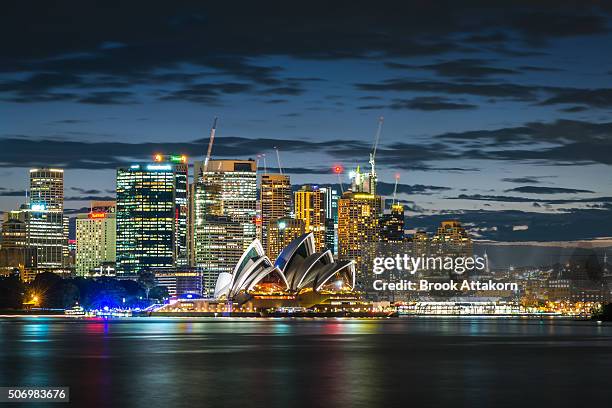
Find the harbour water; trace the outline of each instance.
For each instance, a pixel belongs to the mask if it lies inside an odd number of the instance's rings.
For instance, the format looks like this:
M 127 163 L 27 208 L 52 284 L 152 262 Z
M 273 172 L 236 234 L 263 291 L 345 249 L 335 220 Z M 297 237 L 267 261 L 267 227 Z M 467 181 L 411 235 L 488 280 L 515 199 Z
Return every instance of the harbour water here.
M 612 402 L 612 324 L 558 319 L 424 318 L 365 319 L 294 319 L 132 318 L 109 320 L 45 317 L 0 317 L 0 386 L 70 386 L 71 406 L 94 407 L 281 407 L 303 406 L 324 407 L 500 407 L 572 407 L 609 406 Z

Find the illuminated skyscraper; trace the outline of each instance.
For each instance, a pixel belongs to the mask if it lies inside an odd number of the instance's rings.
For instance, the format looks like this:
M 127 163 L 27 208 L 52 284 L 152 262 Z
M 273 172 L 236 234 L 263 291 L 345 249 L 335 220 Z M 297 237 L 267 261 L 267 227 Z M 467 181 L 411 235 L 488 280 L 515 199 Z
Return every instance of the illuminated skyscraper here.
M 187 219 L 186 158 L 179 156 L 177 161 L 171 160 L 165 162 L 164 158 L 156 157 L 154 163 L 136 164 L 117 170 L 117 274 L 134 275 L 152 268 L 172 268 L 186 263 L 187 249 L 186 245 Z M 185 227 L 180 227 L 183 220 Z
M 64 207 L 64 173 L 62 169 L 40 168 L 30 170 L 30 202 L 33 210 L 39 210 L 44 209 L 45 211 L 62 212 Z
M 398 243 L 404 241 L 404 206 L 400 204 L 392 204 L 391 211 L 389 214 L 382 214 L 380 221 L 381 225 L 380 226 L 381 241 L 388 242 L 394 242 Z
M 76 221 L 76 273 L 81 276 L 86 276 L 93 270 L 105 264 L 115 264 L 116 258 L 116 220 L 115 205 L 105 202 L 100 205 L 94 202 L 90 213 L 78 215 Z
M 210 289 L 221 271 L 231 271 L 244 251 L 256 237 L 256 207 L 257 197 L 256 164 L 254 160 L 210 160 L 204 169 L 204 162 L 194 162 L 194 183 L 192 201 L 193 214 L 191 218 L 193 234 L 192 248 L 193 266 L 202 268 L 205 276 L 205 289 Z M 223 256 L 216 256 L 222 250 Z M 239 249 L 234 248 L 238 242 Z
M 196 227 L 197 232 L 195 244 L 195 263 L 198 269 L 202 271 L 202 277 L 203 295 L 213 297 L 218 276 L 222 272 L 231 273 L 237 262 L 244 251 L 242 233 L 243 235 L 243 226 L 238 222 L 226 216 L 208 215 L 203 219 L 201 224 Z
M 338 255 L 338 200 L 340 197 L 337 190 L 330 186 L 328 186 L 319 188 L 323 192 L 325 212 L 325 247 L 330 250 L 331 250 L 334 255 Z
M 270 254 L 270 250 L 268 246 L 268 230 L 271 223 L 278 219 L 290 216 L 292 208 L 292 193 L 289 175 L 277 174 L 262 174 L 260 195 L 261 217 L 261 241 L 268 257 L 273 258 Z
M 246 249 L 255 238 L 256 234 L 255 222 L 257 194 L 256 173 L 256 164 L 254 160 L 210 160 L 207 169 L 203 169 L 203 162 L 195 162 L 194 167 L 197 184 L 195 200 L 198 201 L 200 190 L 216 189 L 216 198 L 212 198 L 206 207 L 210 205 L 215 207 L 215 212 L 220 211 L 220 215 L 227 216 L 241 224 L 243 228 L 243 238 Z M 196 221 L 199 214 L 196 214 Z M 208 212 L 203 207 L 203 211 Z
M 339 259 L 344 260 L 354 260 L 356 264 L 357 273 L 363 272 L 365 251 L 375 246 L 371 245 L 379 241 L 379 218 L 382 211 L 382 197 L 373 194 L 348 191 L 344 193 L 342 197 L 338 202 L 338 229 Z
M 269 251 L 270 255 L 266 255 L 273 261 L 276 260 L 281 251 L 292 241 L 305 233 L 305 228 L 304 221 L 300 219 L 296 219 L 288 217 L 284 217 L 272 221 L 269 226 Z
M 169 155 L 165 156 L 157 154 L 153 157 L 158 164 L 164 162 L 171 163 L 174 169 L 175 181 L 175 207 L 174 211 L 175 229 L 175 242 L 174 247 L 175 255 L 175 263 L 177 267 L 182 267 L 188 265 L 188 185 L 189 176 L 188 173 L 188 161 L 186 156 L 182 155 Z
M 294 201 L 294 210 L 295 218 L 304 221 L 305 232 L 312 232 L 315 239 L 315 251 L 322 251 L 325 247 L 325 207 L 324 194 L 318 186 L 312 185 L 305 185 L 295 192 Z
M 63 169 L 38 168 L 30 170 L 30 190 L 29 209 L 24 210 L 27 234 L 27 246 L 36 248 L 37 258 L 37 267 L 39 271 L 46 270 L 58 270 L 64 267 L 68 252 L 67 220 L 63 217 L 64 199 L 64 174 Z
M 37 264 L 36 248 L 27 246 L 27 212 L 24 210 L 11 211 L 4 213 L 4 218 L 1 231 L 2 239 L 0 242 L 0 275 L 10 274 L 17 269 L 22 278 L 28 280 L 34 276 Z

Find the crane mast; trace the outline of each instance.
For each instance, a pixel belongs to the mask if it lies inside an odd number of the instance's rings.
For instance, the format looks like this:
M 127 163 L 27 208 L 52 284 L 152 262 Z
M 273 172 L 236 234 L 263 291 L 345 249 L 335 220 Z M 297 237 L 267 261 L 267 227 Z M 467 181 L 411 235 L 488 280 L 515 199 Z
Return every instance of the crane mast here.
M 396 174 L 394 188 L 393 192 L 393 196 L 392 205 L 395 205 L 397 189 L 397 187 L 400 176 L 399 174 Z
M 378 126 L 373 146 L 372 151 L 370 154 L 370 158 L 369 162 L 371 169 L 369 180 L 370 185 L 369 188 L 370 193 L 375 194 L 375 187 L 377 180 L 375 165 L 375 158 L 382 131 L 383 124 L 384 120 L 384 116 L 380 116 L 379 119 Z
M 213 145 L 216 131 L 217 122 L 218 118 L 214 117 L 213 125 L 210 132 L 210 136 L 208 148 L 204 163 L 204 171 L 207 171 L 208 162 L 210 161 L 212 150 Z

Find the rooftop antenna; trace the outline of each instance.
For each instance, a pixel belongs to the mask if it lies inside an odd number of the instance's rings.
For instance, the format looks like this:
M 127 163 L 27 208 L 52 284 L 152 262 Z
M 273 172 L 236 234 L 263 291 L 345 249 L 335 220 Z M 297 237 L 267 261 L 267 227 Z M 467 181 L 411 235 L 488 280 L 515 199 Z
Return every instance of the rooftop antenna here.
M 400 175 L 398 172 L 395 176 L 395 182 L 394 186 L 393 195 L 392 205 L 395 205 L 397 189 L 398 182 L 400 177 Z
M 213 145 L 215 136 L 218 117 L 214 117 L 213 125 L 210 132 L 210 136 L 208 148 L 204 163 L 204 171 L 207 171 L 208 162 L 210 161 L 212 150 Z
M 280 160 L 279 150 L 277 146 L 274 146 L 274 151 L 275 149 L 278 163 L 278 165 L 279 172 L 282 176 L 283 174 L 281 163 Z
M 341 178 L 341 174 L 343 171 L 343 167 L 340 165 L 335 165 L 333 169 L 334 171 L 334 173 L 336 173 L 338 177 L 338 182 L 340 186 L 341 192 L 343 195 L 344 193 L 343 184 Z

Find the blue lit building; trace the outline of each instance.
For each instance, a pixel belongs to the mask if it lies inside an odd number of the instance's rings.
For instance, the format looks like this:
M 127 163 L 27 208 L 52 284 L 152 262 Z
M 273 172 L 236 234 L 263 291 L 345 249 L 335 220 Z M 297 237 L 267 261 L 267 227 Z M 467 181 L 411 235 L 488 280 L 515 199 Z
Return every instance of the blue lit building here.
M 187 158 L 183 156 L 169 156 L 155 155 L 155 163 L 134 164 L 117 170 L 117 275 L 136 275 L 142 271 L 163 268 L 172 268 L 187 264 Z

